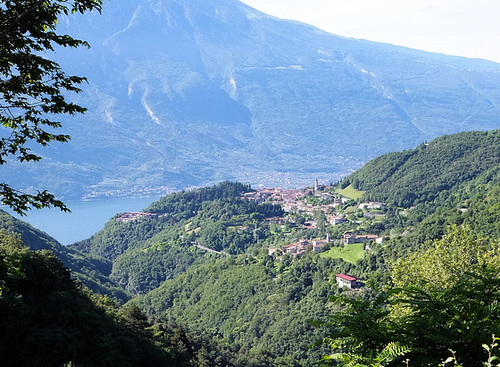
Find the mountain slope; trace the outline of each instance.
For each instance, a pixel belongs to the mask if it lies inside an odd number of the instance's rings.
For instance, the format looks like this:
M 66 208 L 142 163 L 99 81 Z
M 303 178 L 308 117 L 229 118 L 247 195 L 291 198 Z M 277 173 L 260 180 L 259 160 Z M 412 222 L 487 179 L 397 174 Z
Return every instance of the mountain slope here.
M 284 214 L 270 203 L 260 204 L 240 199 L 241 195 L 251 189 L 246 185 L 225 182 L 216 186 L 169 195 L 153 204 L 146 210 L 159 216 L 125 223 L 110 221 L 103 230 L 90 239 L 71 246 L 86 254 L 105 258 L 113 264 L 111 278 L 136 295 L 130 302 L 143 308 L 149 315 L 162 322 L 174 320 L 192 331 L 212 338 L 219 348 L 228 351 L 232 363 L 237 366 L 255 366 L 282 365 L 310 366 L 326 352 L 306 347 L 322 336 L 321 330 L 310 327 L 306 320 L 323 318 L 338 307 L 327 302 L 328 296 L 351 291 L 338 289 L 335 273 L 348 273 L 364 279 L 370 286 L 354 292 L 369 303 L 374 289 L 390 281 L 389 262 L 430 246 L 429 240 L 440 238 L 450 225 L 465 225 L 468 231 L 490 237 L 494 242 L 500 238 L 500 130 L 487 132 L 465 132 L 438 138 L 411 150 L 383 155 L 373 160 L 341 182 L 366 190 L 362 199 L 386 201 L 384 210 L 362 211 L 355 200 L 338 205 L 334 211 L 345 216 L 349 222 L 333 226 L 323 222 L 323 230 L 298 225 L 298 216 L 310 218 L 320 215 L 291 214 L 285 224 L 272 223 L 265 218 Z M 344 245 L 343 237 L 346 232 L 354 234 L 375 234 L 384 239 L 382 243 L 372 242 L 361 248 L 360 261 L 351 263 L 332 257 L 343 250 L 352 251 L 352 244 Z M 277 251 L 270 255 L 268 249 L 285 249 L 284 245 L 306 240 L 324 239 L 325 233 L 330 233 L 331 242 L 325 245 L 323 253 L 317 253 L 310 248 L 301 255 L 281 254 Z M 311 192 L 303 201 L 322 203 L 321 197 L 333 196 L 333 188 L 315 196 Z
M 427 53 L 388 45 L 338 37 L 300 23 L 280 20 L 261 13 L 235 0 L 134 0 L 126 3 L 106 2 L 102 16 L 91 14 L 63 19 L 61 29 L 91 42 L 92 50 L 60 50 L 56 57 L 69 72 L 88 76 L 90 83 L 74 100 L 90 108 L 86 115 L 65 121 L 65 129 L 73 138 L 70 144 L 52 146 L 40 152 L 48 159 L 35 165 L 2 167 L 18 187 L 50 187 L 65 198 L 100 195 L 105 192 L 138 193 L 144 186 L 163 190 L 229 179 L 256 184 L 302 184 L 316 178 L 330 180 L 358 168 L 360 164 L 382 153 L 410 148 L 437 136 L 467 130 L 488 130 L 500 127 L 500 66 L 495 63 Z
M 136 298 L 131 302 L 137 304 L 156 319 L 173 319 L 209 336 L 234 350 L 233 355 L 234 364 L 238 366 L 309 366 L 317 362 L 324 351 L 317 348 L 310 349 L 307 347 L 320 338 L 322 330 L 311 326 L 306 320 L 324 317 L 329 311 L 329 307 L 325 307 L 326 298 L 336 293 L 338 288 L 335 278 L 330 276 L 343 267 L 338 260 L 324 259 L 312 254 L 289 266 L 285 273 L 277 275 L 273 274 L 274 260 L 262 256 L 253 261 L 226 259 L 204 264 L 196 269 L 192 268 L 175 279 L 168 280 L 152 292 Z
M 248 186 L 237 183 L 224 182 L 216 186 L 199 189 L 191 192 L 182 192 L 169 195 L 152 204 L 147 210 L 155 216 L 145 219 L 140 219 L 126 223 L 120 222 L 114 218 L 107 223 L 103 229 L 90 238 L 72 245 L 69 248 L 111 264 L 111 278 L 132 293 L 143 294 L 160 286 L 165 280 L 173 278 L 184 272 L 191 267 L 196 267 L 217 257 L 242 254 L 252 247 L 259 243 L 259 236 L 265 223 L 264 218 L 282 214 L 281 207 L 270 204 L 260 204 L 240 198 L 244 192 L 251 191 Z
M 96 292 L 110 295 L 123 302 L 131 297 L 120 288 L 118 284 L 110 280 L 108 276 L 111 270 L 111 264 L 103 259 L 98 259 L 94 257 L 86 256 L 59 243 L 54 239 L 43 232 L 22 221 L 15 218 L 4 211 L 0 210 L 0 230 L 4 230 L 7 233 L 15 235 L 19 237 L 23 244 L 33 251 L 48 250 L 55 254 L 60 261 L 70 270 L 75 278 L 84 283 L 87 287 Z
M 340 184 L 341 188 L 349 185 L 360 189 L 363 195 L 360 201 L 380 201 L 388 204 L 383 221 L 371 222 L 365 230 L 382 234 L 390 238 L 390 245 L 378 254 L 373 254 L 370 263 L 385 262 L 387 258 L 404 255 L 427 246 L 429 240 L 441 238 L 449 226 L 458 225 L 466 225 L 476 233 L 494 239 L 500 239 L 500 130 L 486 132 L 467 132 L 441 137 L 422 145 L 415 149 L 383 155 L 369 162 L 362 168 L 346 178 Z
M 476 180 L 490 182 L 495 180 L 498 176 L 500 161 L 500 129 L 489 132 L 466 132 L 454 135 L 444 136 L 422 145 L 415 149 L 383 155 L 369 162 L 363 167 L 345 179 L 342 186 L 355 182 L 361 191 L 366 191 L 365 198 L 375 200 L 394 203 L 404 207 L 409 207 L 419 202 L 431 201 L 440 196 L 450 193 L 456 193 L 465 186 L 469 185 Z
M 229 365 L 215 362 L 207 350 L 208 344 L 200 345 L 183 331 L 169 326 L 151 325 L 143 313 L 135 307 L 121 308 L 108 297 L 96 295 L 79 285 L 72 279 L 71 274 L 54 255 L 47 251 L 31 251 L 23 247 L 19 239 L 0 231 L 0 260 L 2 270 L 11 267 L 16 271 L 0 271 L 0 365 L 5 366 L 129 366 L 143 366 L 146 359 L 148 366 L 172 366 Z M 197 353 L 200 348 L 204 349 L 203 355 Z M 217 360 L 222 359 L 219 353 Z

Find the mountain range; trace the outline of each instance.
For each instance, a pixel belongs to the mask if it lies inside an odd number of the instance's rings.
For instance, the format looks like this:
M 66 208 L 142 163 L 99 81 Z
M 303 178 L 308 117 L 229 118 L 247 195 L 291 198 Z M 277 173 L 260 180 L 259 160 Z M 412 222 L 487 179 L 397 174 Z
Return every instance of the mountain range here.
M 105 195 L 135 195 L 206 184 L 226 179 L 273 186 L 297 186 L 315 180 L 332 181 L 348 174 L 370 159 L 387 152 L 411 148 L 438 136 L 468 130 L 490 130 L 500 127 L 500 65 L 492 62 L 430 53 L 384 44 L 335 36 L 308 25 L 271 17 L 235 0 L 131 0 L 126 2 L 106 1 L 102 14 L 73 15 L 61 20 L 60 31 L 90 42 L 91 49 L 57 50 L 54 57 L 68 73 L 87 76 L 88 82 L 82 93 L 70 98 L 89 109 L 85 115 L 63 119 L 64 131 L 72 136 L 71 142 L 38 149 L 45 159 L 33 165 L 11 164 L 2 168 L 10 183 L 24 190 L 49 188 L 62 199 L 90 198 Z

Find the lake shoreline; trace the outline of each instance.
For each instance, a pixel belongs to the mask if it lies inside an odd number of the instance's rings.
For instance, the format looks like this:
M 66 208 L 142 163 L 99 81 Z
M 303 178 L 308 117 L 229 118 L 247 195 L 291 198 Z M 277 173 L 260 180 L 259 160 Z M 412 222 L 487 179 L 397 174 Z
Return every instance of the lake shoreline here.
M 119 213 L 141 211 L 148 207 L 151 204 L 161 198 L 161 196 L 155 196 L 151 197 L 132 197 L 112 198 L 71 200 L 64 202 L 71 211 L 70 213 L 62 212 L 57 208 L 34 210 L 29 211 L 25 217 L 13 212 L 6 207 L 2 209 L 19 219 L 46 233 L 64 245 L 69 245 L 89 238 L 94 234 L 103 228 L 106 223 L 114 216 Z

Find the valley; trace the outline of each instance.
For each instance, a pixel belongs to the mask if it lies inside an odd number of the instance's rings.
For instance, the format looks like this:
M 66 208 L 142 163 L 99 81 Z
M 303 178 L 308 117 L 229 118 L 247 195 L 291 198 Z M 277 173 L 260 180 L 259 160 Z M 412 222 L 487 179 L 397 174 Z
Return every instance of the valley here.
M 34 249 L 47 248 L 55 252 L 74 272 L 74 276 L 93 290 L 126 303 L 124 307 L 138 307 L 154 328 L 181 328 L 195 348 L 189 363 L 219 366 L 309 366 L 330 353 L 328 344 L 308 348 L 329 332 L 337 333 L 326 320 L 332 315 L 343 318 L 342 307 L 355 307 L 348 302 L 364 302 L 362 310 L 377 309 L 379 299 L 389 308 L 392 301 L 384 296 L 394 282 L 412 283 L 417 277 L 409 279 L 402 262 L 411 257 L 415 268 L 435 246 L 460 246 L 487 243 L 488 251 L 497 251 L 500 235 L 498 223 L 500 135 L 499 130 L 490 132 L 473 132 L 441 137 L 411 150 L 381 156 L 339 182 L 323 185 L 313 181 L 310 187 L 299 189 L 262 188 L 255 190 L 248 184 L 225 182 L 212 186 L 167 195 L 140 212 L 131 212 L 115 216 L 98 232 L 88 239 L 63 248 L 47 239 L 35 246 L 36 230 L 27 228 L 20 232 L 22 241 Z M 481 252 L 468 255 L 478 259 L 464 266 L 478 274 L 482 271 L 473 264 L 490 264 L 492 271 L 499 271 L 496 252 L 484 258 Z M 408 339 L 400 357 L 419 361 L 422 356 L 417 339 Z M 17 221 L 4 216 L 2 227 L 15 233 L 20 227 Z M 496 330 L 496 321 L 486 325 L 480 320 L 483 338 Z M 379 351 L 385 347 L 392 334 L 383 334 L 373 348 Z M 362 287 L 350 290 L 339 279 L 357 279 Z M 446 351 L 438 348 L 432 354 L 435 361 L 447 359 Z M 458 351 L 460 358 L 483 358 L 481 352 L 472 357 Z M 438 260 L 458 261 L 450 252 Z M 363 355 L 355 349 L 350 352 L 353 357 Z M 496 305 L 496 288 L 491 288 L 495 299 L 491 305 Z M 458 342 L 470 343 L 457 334 Z M 335 337 L 341 344 L 344 333 Z M 376 322 L 385 323 L 390 319 L 383 318 Z M 374 330 L 366 324 L 367 334 Z M 350 351 L 348 343 L 341 350 Z M 399 330 L 396 324 L 390 330 Z

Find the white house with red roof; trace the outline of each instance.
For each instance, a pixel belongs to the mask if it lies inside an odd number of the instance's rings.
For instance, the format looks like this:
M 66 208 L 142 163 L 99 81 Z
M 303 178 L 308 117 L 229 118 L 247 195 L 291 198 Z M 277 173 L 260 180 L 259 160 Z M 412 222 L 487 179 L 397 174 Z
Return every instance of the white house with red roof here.
M 346 274 L 339 273 L 341 274 L 336 274 L 336 280 L 337 282 L 339 287 L 346 287 L 352 289 L 356 289 L 362 287 L 362 283 L 360 278 Z

